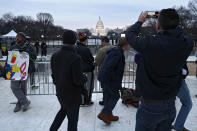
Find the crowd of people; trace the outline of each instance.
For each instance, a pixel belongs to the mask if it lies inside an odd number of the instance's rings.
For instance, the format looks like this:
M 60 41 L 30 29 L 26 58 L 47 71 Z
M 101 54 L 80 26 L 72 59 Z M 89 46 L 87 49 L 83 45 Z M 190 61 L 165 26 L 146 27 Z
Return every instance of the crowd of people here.
M 136 89 L 135 94 L 140 100 L 140 104 L 137 110 L 135 131 L 169 131 L 173 129 L 177 131 L 190 131 L 184 127 L 187 117 L 192 107 L 192 102 L 189 90 L 185 80 L 188 74 L 187 59 L 191 53 L 194 43 L 184 32 L 180 27 L 179 29 L 180 19 L 178 13 L 173 9 L 163 9 L 158 14 L 156 28 L 158 32 L 156 35 L 152 36 L 151 35 L 139 36 L 140 31 L 143 24 L 147 20 L 148 12 L 146 11 L 141 13 L 136 23 L 128 28 L 125 37 L 120 37 L 116 46 L 111 45 L 107 37 L 102 37 L 102 47 L 96 55 L 95 59 L 87 46 L 88 38 L 86 34 L 79 32 L 77 37 L 75 32 L 71 30 L 65 30 L 62 36 L 63 45 L 60 50 L 54 53 L 51 58 L 51 65 L 53 82 L 56 87 L 56 92 L 57 98 L 61 106 L 50 128 L 50 131 L 57 131 L 66 117 L 68 118 L 68 131 L 77 131 L 79 116 L 80 105 L 91 105 L 95 103 L 92 100 L 92 94 L 94 87 L 94 71 L 96 66 L 98 66 L 98 80 L 100 83 L 103 90 L 103 100 L 98 103 L 103 106 L 103 108 L 97 117 L 109 126 L 114 121 L 119 121 L 119 116 L 112 113 L 120 97 L 120 91 L 122 88 L 122 80 L 124 75 L 125 61 L 124 51 L 130 50 L 131 47 L 136 50 L 135 62 L 137 63 L 136 80 Z M 39 51 L 39 42 L 36 41 L 35 48 L 29 44 L 26 43 L 26 39 L 24 33 L 18 33 L 16 39 L 16 44 L 11 47 L 11 50 L 17 50 L 20 52 L 27 52 L 30 57 L 30 62 L 29 71 L 33 72 L 35 67 L 33 66 Z M 26 96 L 26 90 L 27 80 L 23 81 L 11 81 L 11 90 L 18 100 L 14 112 L 17 112 L 21 110 L 26 111 L 31 103 Z M 176 95 L 180 100 L 183 105 L 176 118 L 176 110 L 175 105 Z M 46 55 L 46 43 L 42 41 L 42 55 Z
M 107 124 L 111 124 L 112 121 L 117 121 L 119 117 L 113 115 L 113 110 L 120 97 L 119 91 L 122 87 L 122 81 L 125 63 L 124 50 L 129 50 L 130 46 L 136 50 L 141 55 L 138 55 L 138 66 L 136 76 L 136 93 L 142 99 L 136 115 L 136 131 L 170 131 L 172 128 L 178 131 L 189 131 L 183 126 L 191 109 L 192 105 L 191 97 L 187 86 L 184 80 L 188 74 L 188 70 L 186 65 L 186 61 L 192 51 L 193 45 L 193 41 L 188 36 L 184 34 L 183 30 L 179 28 L 179 16 L 174 9 L 164 9 L 159 14 L 156 27 L 158 31 L 158 34 L 154 36 L 138 36 L 142 25 L 146 21 L 148 13 L 144 12 L 140 15 L 138 21 L 132 26 L 127 29 L 126 38 L 120 38 L 116 47 L 109 46 L 105 45 L 98 53 L 96 59 L 96 63 L 99 67 L 99 72 L 98 79 L 100 82 L 103 89 L 103 101 L 99 102 L 105 106 L 98 115 L 98 118 Z M 63 116 L 68 116 L 68 130 L 73 131 L 77 130 L 77 124 L 80 104 L 79 102 L 81 98 L 79 93 L 74 99 L 78 98 L 78 102 L 75 103 L 76 105 L 69 106 L 73 96 L 66 98 L 58 95 L 58 90 L 61 95 L 63 89 L 67 93 L 71 94 L 72 91 L 70 87 L 80 90 L 86 80 L 83 75 L 84 69 L 84 58 L 82 58 L 81 65 L 79 60 L 77 60 L 78 53 L 81 55 L 80 51 L 75 52 L 75 47 L 73 46 L 76 42 L 76 38 L 73 31 L 67 30 L 63 36 L 64 47 L 52 56 L 52 76 L 57 89 L 57 96 L 63 98 L 64 100 L 59 100 L 62 106 L 51 127 L 51 130 L 57 130 L 60 126 L 63 120 Z M 176 114 L 175 101 L 176 96 L 181 99 L 182 107 L 178 115 L 174 126 L 171 124 L 174 122 Z M 66 49 L 68 54 L 64 57 L 59 57 Z M 79 34 L 79 39 L 83 38 L 83 40 L 87 39 L 83 34 Z M 79 73 L 76 82 L 76 69 L 79 69 L 77 73 Z M 65 65 L 60 64 L 65 58 L 66 61 Z M 74 107 L 78 109 L 72 110 L 73 112 L 69 112 Z M 65 75 L 66 72 L 67 74 L 63 79 L 61 76 Z M 72 81 L 66 77 L 73 78 Z M 71 85 L 66 88 L 65 89 L 66 85 Z M 102 57 L 100 61 L 98 57 Z M 76 64 L 76 60 L 80 63 Z M 108 42 L 108 40 L 104 40 L 103 41 Z M 61 115 L 62 119 L 59 118 Z M 72 57 L 71 55 L 76 55 Z

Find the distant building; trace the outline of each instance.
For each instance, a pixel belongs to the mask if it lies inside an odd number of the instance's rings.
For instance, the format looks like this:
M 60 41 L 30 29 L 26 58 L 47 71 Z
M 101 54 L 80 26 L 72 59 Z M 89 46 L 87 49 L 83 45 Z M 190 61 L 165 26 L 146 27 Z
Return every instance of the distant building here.
M 94 36 L 105 36 L 106 35 L 106 31 L 105 30 L 104 25 L 99 15 L 99 20 L 96 25 L 96 28 L 93 33 Z
M 77 29 L 77 33 L 81 32 L 86 34 L 87 36 L 91 36 L 92 34 L 91 35 L 91 30 L 90 30 L 86 28 L 84 29 Z
M 119 29 L 118 27 L 112 31 L 116 32 L 114 33 L 120 34 L 124 33 L 124 29 Z

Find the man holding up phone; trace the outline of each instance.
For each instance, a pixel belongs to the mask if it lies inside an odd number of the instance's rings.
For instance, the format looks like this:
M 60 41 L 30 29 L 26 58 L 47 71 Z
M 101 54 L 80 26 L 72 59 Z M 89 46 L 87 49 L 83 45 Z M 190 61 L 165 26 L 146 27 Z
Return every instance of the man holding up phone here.
M 158 18 L 156 27 L 158 31 L 157 35 L 153 36 L 149 35 L 143 36 L 138 36 L 141 29 L 143 23 L 147 20 L 148 12 L 142 12 L 137 22 L 132 26 L 127 29 L 126 36 L 127 40 L 134 49 L 142 55 L 142 58 L 139 60 L 136 77 L 136 87 L 142 96 L 142 100 L 137 112 L 136 119 L 136 131 L 171 131 L 171 125 L 174 120 L 176 115 L 175 102 L 175 98 L 181 86 L 182 78 L 181 72 L 182 68 L 191 52 L 193 47 L 193 41 L 186 35 L 184 33 L 182 29 L 178 28 L 180 22 L 179 17 L 175 9 L 164 9 L 158 14 Z

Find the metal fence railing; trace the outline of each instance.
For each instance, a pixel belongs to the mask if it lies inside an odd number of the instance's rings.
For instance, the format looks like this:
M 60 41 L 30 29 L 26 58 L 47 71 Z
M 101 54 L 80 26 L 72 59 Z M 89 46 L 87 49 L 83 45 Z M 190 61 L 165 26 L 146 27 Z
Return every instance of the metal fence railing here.
M 46 62 L 48 61 L 44 62 L 36 62 L 36 73 L 35 71 L 34 76 L 31 80 L 30 78 L 28 82 L 27 94 L 30 95 L 55 95 L 56 93 L 55 87 L 51 76 L 51 71 L 50 62 Z M 134 60 L 134 52 L 127 52 L 125 53 L 126 59 L 126 63 L 124 75 L 122 83 L 122 87 L 131 88 L 135 88 L 135 78 L 136 74 L 135 73 L 136 69 L 136 65 L 133 60 Z M 94 74 L 95 74 L 94 81 L 94 91 L 92 92 L 97 93 L 102 92 L 102 90 L 100 84 L 97 80 L 97 77 L 98 73 L 96 68 Z M 31 82 L 32 81 L 34 82 Z M 34 84 L 31 84 L 32 83 Z

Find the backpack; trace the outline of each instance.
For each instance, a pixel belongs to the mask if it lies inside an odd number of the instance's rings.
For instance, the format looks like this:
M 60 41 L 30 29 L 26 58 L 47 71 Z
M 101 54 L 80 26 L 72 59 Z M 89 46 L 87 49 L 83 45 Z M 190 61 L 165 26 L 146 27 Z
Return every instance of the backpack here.
M 137 108 L 139 105 L 139 103 L 140 99 L 133 94 L 135 94 L 135 90 L 134 89 L 126 88 L 122 88 L 121 93 L 121 95 L 122 103 L 128 106 L 130 104 L 135 107 Z

